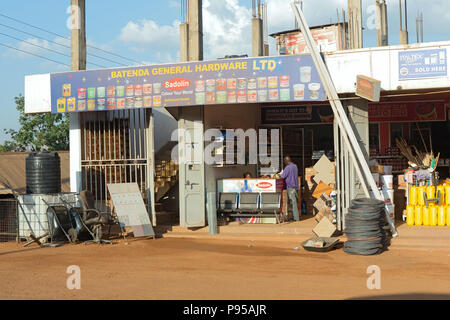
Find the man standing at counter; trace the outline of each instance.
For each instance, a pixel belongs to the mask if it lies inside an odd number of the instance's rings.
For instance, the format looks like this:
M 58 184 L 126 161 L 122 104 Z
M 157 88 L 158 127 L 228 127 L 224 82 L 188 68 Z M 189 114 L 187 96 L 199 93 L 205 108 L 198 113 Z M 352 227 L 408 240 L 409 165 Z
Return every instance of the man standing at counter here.
M 285 156 L 284 161 L 285 167 L 280 176 L 285 180 L 286 186 L 287 191 L 288 189 L 288 196 L 292 206 L 293 217 L 295 221 L 299 221 L 299 215 L 297 203 L 298 203 L 298 169 L 296 164 L 292 162 L 290 156 Z

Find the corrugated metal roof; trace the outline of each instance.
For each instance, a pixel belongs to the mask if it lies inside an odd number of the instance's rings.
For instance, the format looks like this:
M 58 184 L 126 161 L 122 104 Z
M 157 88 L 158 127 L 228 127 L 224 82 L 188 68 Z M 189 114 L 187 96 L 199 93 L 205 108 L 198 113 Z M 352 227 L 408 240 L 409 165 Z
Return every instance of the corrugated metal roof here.
M 31 153 L 25 152 L 0 152 L 0 174 L 10 182 L 17 193 L 26 193 L 26 171 L 25 166 L 26 158 Z M 69 151 L 58 151 L 61 163 L 61 192 L 70 192 L 70 168 Z M 0 185 L 0 194 L 11 194 L 10 190 L 4 189 L 4 187 Z

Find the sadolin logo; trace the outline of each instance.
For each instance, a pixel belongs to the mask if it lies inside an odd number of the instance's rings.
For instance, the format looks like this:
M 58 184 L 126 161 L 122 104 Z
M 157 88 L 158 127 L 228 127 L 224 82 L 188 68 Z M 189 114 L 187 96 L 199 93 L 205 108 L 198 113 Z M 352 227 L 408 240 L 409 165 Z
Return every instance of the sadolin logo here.
M 257 186 L 257 187 L 265 189 L 268 188 L 272 187 L 272 183 L 268 182 L 261 182 L 255 185 Z
M 169 90 L 171 90 L 176 91 L 185 89 L 189 87 L 192 83 L 190 80 L 182 78 L 173 78 L 163 83 L 163 87 Z

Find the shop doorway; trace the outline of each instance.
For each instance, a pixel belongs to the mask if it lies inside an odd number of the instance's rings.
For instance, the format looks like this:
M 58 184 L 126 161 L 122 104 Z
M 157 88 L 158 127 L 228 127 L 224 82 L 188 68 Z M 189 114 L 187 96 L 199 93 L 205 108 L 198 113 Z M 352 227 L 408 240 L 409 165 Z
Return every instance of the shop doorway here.
M 97 208 L 106 211 L 110 211 L 112 206 L 107 188 L 108 183 L 137 183 L 147 207 L 148 212 L 152 214 L 153 223 L 155 225 L 153 195 L 154 174 L 152 154 L 153 154 L 153 134 L 150 129 L 152 118 L 150 109 L 134 109 L 130 110 L 121 110 L 80 113 L 81 138 L 82 142 L 81 153 L 82 189 L 91 191 L 95 196 Z
M 285 125 L 281 126 L 282 134 L 282 156 L 290 156 L 293 162 L 297 165 L 300 175 L 304 176 L 305 169 L 313 166 L 320 158 L 324 154 L 332 161 L 334 161 L 334 151 L 333 128 L 333 124 L 319 124 L 317 125 Z

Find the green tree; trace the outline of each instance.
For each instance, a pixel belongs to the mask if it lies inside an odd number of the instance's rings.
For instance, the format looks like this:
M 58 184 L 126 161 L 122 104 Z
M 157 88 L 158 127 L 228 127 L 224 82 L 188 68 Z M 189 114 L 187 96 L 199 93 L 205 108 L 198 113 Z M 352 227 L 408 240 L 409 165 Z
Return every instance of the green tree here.
M 68 114 L 53 114 L 49 113 L 37 114 L 24 114 L 24 97 L 20 95 L 15 98 L 16 108 L 19 113 L 19 120 L 20 128 L 18 131 L 11 129 L 4 129 L 5 133 L 10 136 L 10 140 L 5 141 L 3 145 L 0 145 L 0 151 L 4 152 L 11 151 L 42 151 L 46 150 L 50 151 L 69 150 L 69 118 Z

